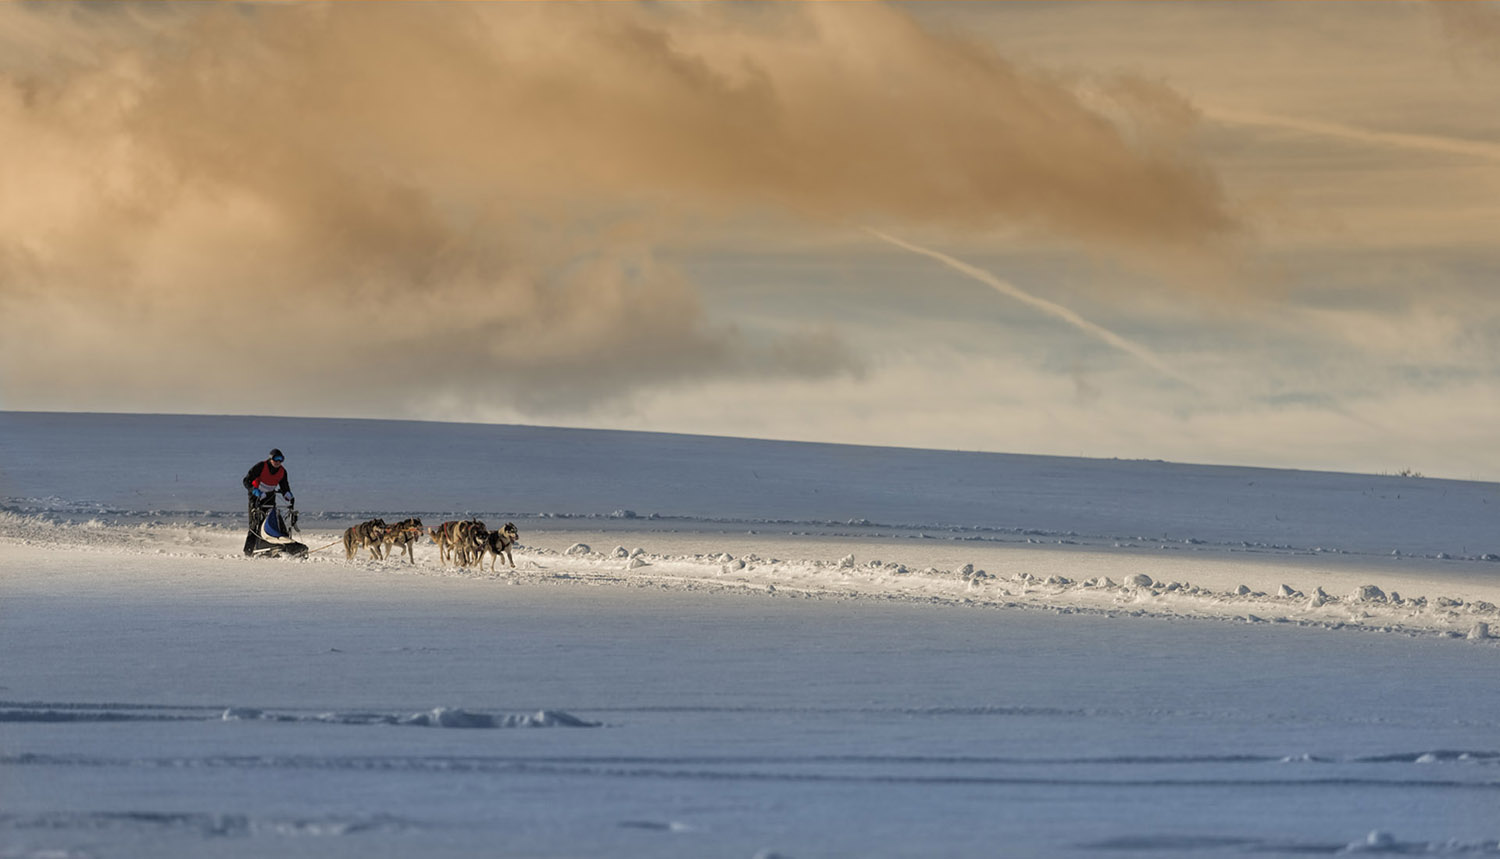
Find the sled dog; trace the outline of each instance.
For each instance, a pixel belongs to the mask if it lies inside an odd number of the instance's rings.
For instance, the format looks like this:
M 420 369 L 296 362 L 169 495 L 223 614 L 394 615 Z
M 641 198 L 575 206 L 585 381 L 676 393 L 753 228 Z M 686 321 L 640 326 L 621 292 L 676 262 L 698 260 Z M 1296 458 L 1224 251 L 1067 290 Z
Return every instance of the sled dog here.
M 381 560 L 382 539 L 387 526 L 382 519 L 376 518 L 346 529 L 343 536 L 343 543 L 346 553 L 346 561 L 353 560 L 358 548 L 368 548 L 372 556 L 377 560 Z
M 475 539 L 475 534 L 483 535 L 486 531 L 484 523 L 477 520 L 447 521 L 429 531 L 429 536 L 438 545 L 440 552 L 440 563 L 446 565 L 447 558 L 452 557 L 457 566 L 468 566 L 481 544 Z
M 455 546 L 455 562 L 465 567 L 482 562 L 482 556 L 488 532 L 484 523 L 478 520 L 472 520 L 461 525 Z
M 485 538 L 479 559 L 482 567 L 483 556 L 487 554 L 491 556 L 491 571 L 493 571 L 497 560 L 503 557 L 511 568 L 515 568 L 510 548 L 518 541 L 519 533 L 514 523 L 506 523 L 500 530 L 484 532 Z
M 424 530 L 421 520 L 417 518 L 408 518 L 387 527 L 382 537 L 382 543 L 383 555 L 388 558 L 391 553 L 404 553 L 409 559 L 410 563 L 414 564 L 414 544 L 418 541 Z

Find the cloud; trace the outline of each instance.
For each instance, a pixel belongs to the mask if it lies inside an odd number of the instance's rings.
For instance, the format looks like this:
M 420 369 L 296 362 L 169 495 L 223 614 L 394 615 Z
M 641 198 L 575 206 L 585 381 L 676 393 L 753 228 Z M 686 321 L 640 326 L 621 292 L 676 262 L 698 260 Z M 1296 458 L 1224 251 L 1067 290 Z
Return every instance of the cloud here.
M 830 331 L 809 331 L 767 340 L 706 317 L 695 286 L 671 260 L 671 244 L 765 212 L 805 230 L 873 221 L 974 233 L 1019 223 L 1043 235 L 1126 253 L 1213 250 L 1239 229 L 1212 173 L 1191 153 L 1191 117 L 1160 88 L 1123 83 L 1099 89 L 1114 107 L 1108 115 L 1051 76 L 1018 67 L 976 42 L 921 26 L 897 8 L 814 4 L 783 7 L 520 4 L 252 4 L 154 7 L 10 4 L 0 10 L 0 152 L 0 305 L 10 331 L 0 347 L 0 390 L 6 406 L 301 411 L 329 414 L 420 414 L 434 403 L 516 406 L 537 413 L 577 411 L 648 388 L 739 376 L 818 379 L 859 373 L 862 361 Z
M 680 416 L 677 431 L 814 441 L 1074 456 L 1107 457 L 1375 473 L 1412 468 L 1430 476 L 1491 480 L 1500 468 L 1500 453 L 1484 440 L 1500 414 L 1500 397 L 1491 378 L 1412 380 L 1378 367 L 1368 391 L 1352 392 L 1340 383 L 1308 378 L 1306 387 L 1270 393 L 1265 376 L 1296 375 L 1295 359 L 1258 359 L 1249 367 L 1209 366 L 1200 371 L 1212 385 L 1257 390 L 1256 395 L 1186 405 L 1168 389 L 1140 385 L 1130 366 L 1100 364 L 1080 380 L 1077 367 L 1066 377 L 1026 356 L 999 352 L 979 355 L 941 347 L 921 354 L 891 355 L 870 367 L 868 383 L 791 381 L 778 383 L 749 379 L 713 381 L 692 392 L 659 390 L 644 393 L 638 414 L 614 414 L 589 426 L 659 430 L 651 415 L 666 412 Z M 782 397 L 796 406 L 775 411 L 746 406 Z M 904 408 L 891 408 L 892 391 L 899 392 Z
M 1374 130 L 1333 122 L 1217 108 L 1210 108 L 1204 111 L 1209 119 L 1227 124 L 1274 128 L 1372 145 L 1385 146 L 1439 153 L 1463 155 L 1492 161 L 1500 160 L 1500 144 L 1484 141 L 1445 136 Z
M 897 247 L 937 260 L 947 266 L 991 287 L 1000 293 L 1072 325 L 1090 336 L 1134 357 L 1159 373 L 1196 391 L 1198 387 L 1188 376 L 1162 359 L 1148 348 L 1083 317 L 1073 310 L 1058 303 L 1032 294 L 984 270 L 942 253 L 895 238 L 877 230 L 869 229 L 870 234 Z
M 1470 2 L 1464 3 L 1428 2 L 1425 6 L 1437 19 L 1445 36 L 1457 47 L 1464 52 L 1491 62 L 1500 62 L 1500 5 L 1492 3 Z

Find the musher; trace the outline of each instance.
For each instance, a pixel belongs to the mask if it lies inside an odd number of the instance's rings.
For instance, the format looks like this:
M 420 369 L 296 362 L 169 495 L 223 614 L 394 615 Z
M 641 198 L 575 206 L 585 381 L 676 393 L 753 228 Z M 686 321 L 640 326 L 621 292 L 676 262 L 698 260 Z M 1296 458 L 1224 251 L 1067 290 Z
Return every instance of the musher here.
M 275 493 L 280 492 L 290 505 L 294 503 L 294 497 L 290 488 L 288 474 L 283 464 L 284 456 L 280 450 L 273 447 L 267 459 L 253 465 L 246 474 L 242 482 L 249 495 L 249 534 L 245 547 L 245 554 L 251 556 L 255 537 L 266 517 L 267 511 L 275 506 Z

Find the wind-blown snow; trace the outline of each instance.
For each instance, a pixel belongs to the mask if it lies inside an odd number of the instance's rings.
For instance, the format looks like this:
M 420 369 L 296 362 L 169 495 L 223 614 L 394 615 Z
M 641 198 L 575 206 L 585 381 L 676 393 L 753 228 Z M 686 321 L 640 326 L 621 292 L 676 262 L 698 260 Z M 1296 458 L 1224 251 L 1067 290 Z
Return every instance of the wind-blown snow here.
M 1493 483 L 793 444 L 643 434 L 363 421 L 0 413 L 0 855 L 203 855 L 339 855 L 990 856 L 1002 842 L 1016 856 L 1412 853 L 1495 855 L 1500 650 Z M 517 523 L 516 569 L 444 565 L 425 541 L 415 560 L 343 560 L 342 529 L 374 516 Z M 243 559 L 243 471 L 273 445 L 287 452 L 309 558 Z

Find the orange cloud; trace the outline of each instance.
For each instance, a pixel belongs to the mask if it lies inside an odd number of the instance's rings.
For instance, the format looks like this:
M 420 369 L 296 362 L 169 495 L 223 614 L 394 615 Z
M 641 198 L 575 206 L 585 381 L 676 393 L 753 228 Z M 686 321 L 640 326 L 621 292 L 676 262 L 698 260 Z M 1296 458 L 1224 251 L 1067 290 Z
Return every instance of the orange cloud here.
M 1051 76 L 1017 67 L 976 41 L 925 29 L 897 8 L 867 5 L 275 4 L 144 7 L 10 5 L 0 17 L 0 181 L 0 305 L 13 326 L 0 350 L 7 407 L 286 409 L 293 403 L 325 413 L 413 412 L 436 400 L 570 411 L 644 387 L 735 375 L 816 377 L 859 372 L 859 360 L 832 335 L 813 331 L 770 342 L 706 318 L 693 285 L 660 252 L 666 237 L 707 230 L 730 219 L 768 214 L 791 223 L 838 228 L 865 222 L 977 231 L 1020 223 L 1045 235 L 1125 252 L 1212 249 L 1239 229 L 1213 175 L 1191 152 L 1189 115 L 1163 90 L 1123 84 L 1102 89 L 1113 108 L 1108 115 Z

